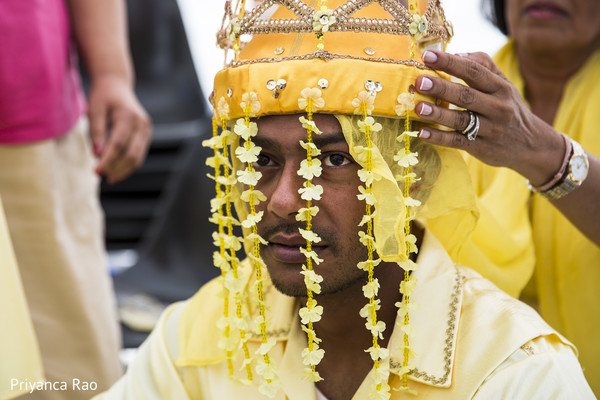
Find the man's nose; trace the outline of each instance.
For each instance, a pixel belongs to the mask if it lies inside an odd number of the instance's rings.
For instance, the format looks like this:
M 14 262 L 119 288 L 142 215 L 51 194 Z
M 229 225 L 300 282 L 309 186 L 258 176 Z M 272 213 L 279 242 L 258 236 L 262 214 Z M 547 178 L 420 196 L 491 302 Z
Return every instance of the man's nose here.
M 285 165 L 275 185 L 273 192 L 268 200 L 267 211 L 275 214 L 283 219 L 294 218 L 299 209 L 306 206 L 305 201 L 301 197 L 298 191 L 302 186 L 304 182 L 303 178 L 297 174 L 297 166 L 290 164 Z

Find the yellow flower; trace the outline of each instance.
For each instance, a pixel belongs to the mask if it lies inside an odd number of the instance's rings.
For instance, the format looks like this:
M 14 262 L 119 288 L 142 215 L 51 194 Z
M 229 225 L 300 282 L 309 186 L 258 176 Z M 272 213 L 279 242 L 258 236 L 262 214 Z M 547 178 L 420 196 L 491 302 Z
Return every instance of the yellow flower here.
M 404 116 L 407 110 L 410 111 L 414 110 L 415 107 L 414 94 L 410 93 L 402 93 L 397 96 L 397 103 L 398 103 L 395 107 L 395 111 L 398 116 Z
M 317 127 L 314 121 L 310 121 L 305 118 L 304 116 L 300 116 L 299 120 L 301 123 L 303 128 L 308 129 L 309 127 L 311 128 L 311 132 L 317 134 L 322 134 L 322 133 Z
M 310 165 L 306 159 L 301 161 L 300 169 L 296 173 L 301 176 L 306 180 L 310 180 L 321 175 L 322 171 L 321 162 L 320 160 L 315 158 L 316 159 L 312 159 Z
M 238 176 L 238 181 L 247 185 L 255 186 L 258 182 L 261 177 L 262 177 L 262 173 L 258 171 L 253 170 L 251 171 L 248 169 L 246 169 L 242 171 L 237 171 L 236 175 Z
M 391 396 L 390 390 L 390 386 L 385 382 L 381 382 L 381 386 L 377 385 L 376 384 L 374 388 L 369 394 L 369 400 L 389 400 Z
M 409 259 L 407 260 L 398 262 L 399 266 L 405 271 L 413 271 L 417 269 L 418 265 L 413 261 Z
M 418 249 L 416 245 L 417 238 L 416 237 L 414 234 L 408 234 L 410 235 L 406 235 L 405 240 L 406 244 L 408 245 L 411 253 L 417 253 L 418 251 Z
M 234 132 L 245 140 L 247 140 L 252 137 L 256 136 L 258 132 L 257 124 L 254 122 L 250 122 L 247 126 L 244 118 L 240 118 L 236 121 L 236 125 L 234 127 Z
M 360 180 L 369 186 L 372 185 L 373 181 L 375 180 L 377 181 L 381 179 L 381 176 L 372 171 L 369 171 L 363 168 L 363 169 L 358 170 L 357 174 L 358 174 Z
M 418 200 L 411 197 L 408 197 L 404 199 L 404 201 L 405 205 L 409 207 L 417 207 L 421 205 L 421 201 Z
M 277 393 L 279 390 L 281 384 L 279 380 L 270 380 L 270 383 L 269 381 L 265 379 L 264 381 L 259 384 L 258 389 L 260 393 L 270 398 L 274 398 Z
M 371 205 L 375 205 L 376 199 L 373 193 L 367 192 L 367 191 L 363 186 L 359 186 L 359 190 L 360 194 L 357 195 L 357 199 L 365 201 L 367 204 Z
M 381 334 L 385 331 L 386 327 L 386 323 L 382 321 L 378 321 L 374 326 L 371 321 L 367 321 L 365 324 L 366 328 L 370 331 L 373 336 L 378 337 L 383 340 L 383 334 Z
M 262 211 L 261 211 L 257 213 L 253 215 L 254 214 L 249 214 L 246 219 L 242 222 L 242 226 L 245 228 L 250 228 L 258 223 L 262 218 L 264 212 Z
M 370 92 L 366 91 L 361 91 L 356 98 L 354 98 L 352 102 L 352 106 L 355 107 L 354 114 L 363 114 L 363 105 L 366 110 L 367 114 L 370 115 L 374 108 L 374 104 L 375 98 Z
M 230 266 L 228 259 L 222 255 L 219 251 L 215 251 L 214 253 L 213 251 L 213 262 L 215 266 L 221 269 L 228 270 Z
M 259 235 L 254 233 L 249 233 L 249 234 L 245 236 L 245 240 L 249 241 L 250 243 L 254 243 L 255 240 L 258 240 L 261 244 L 266 245 L 268 244 L 268 241 L 267 241 Z
M 413 295 L 412 294 L 416 285 L 417 281 L 415 278 L 410 278 L 407 280 L 405 280 L 400 283 L 400 292 L 404 295 L 409 297 Z
M 232 41 L 234 41 L 239 33 L 241 29 L 241 26 L 239 22 L 237 17 L 235 17 L 230 20 L 229 25 L 228 25 L 226 30 L 228 38 Z
M 302 247 L 299 248 L 299 249 L 302 254 L 307 258 L 311 258 L 317 265 L 321 263 L 323 260 L 324 259 L 320 259 L 317 255 L 316 252 L 312 251 L 308 251 L 308 250 Z
M 412 302 L 404 303 L 406 302 L 399 302 L 395 303 L 395 305 L 398 309 L 398 315 L 400 319 L 403 319 L 405 315 L 417 310 L 418 309 L 418 305 Z
M 417 164 L 418 162 L 418 153 L 416 152 L 411 152 L 408 154 L 403 153 L 405 152 L 399 152 L 398 154 L 394 155 L 393 159 L 397 162 L 398 165 L 405 168 L 409 166 L 413 166 Z
M 263 355 L 267 354 L 276 343 L 276 341 L 274 337 L 272 337 L 267 339 L 267 341 L 262 343 L 256 352 L 256 354 L 261 355 Z
M 262 150 L 262 147 L 254 145 L 254 143 L 250 142 L 248 148 L 245 146 L 240 146 L 236 148 L 235 153 L 238 159 L 243 163 L 253 163 L 258 160 L 258 156 Z
M 366 163 L 369 152 L 370 152 L 372 157 L 373 150 L 372 148 L 361 146 L 355 146 L 354 149 L 357 155 L 356 157 L 356 161 L 360 163 Z
M 311 151 L 311 155 L 314 157 L 317 156 L 321 154 L 321 152 L 314 143 L 310 142 L 307 143 L 301 140 L 299 142 L 302 147 L 306 150 L 308 150 L 309 147 Z
M 301 323 L 306 325 L 309 321 L 314 323 L 320 321 L 323 311 L 323 307 L 319 305 L 313 306 L 310 310 L 308 307 L 304 307 L 300 308 L 299 313 L 300 318 L 301 316 Z
M 312 101 L 312 110 L 317 108 L 321 108 L 325 105 L 325 101 L 321 97 L 322 93 L 320 89 L 316 88 L 306 88 L 301 91 L 301 96 L 298 100 L 298 106 L 302 109 L 307 110 L 308 104 L 308 100 L 311 99 Z
M 360 316 L 367 319 L 371 322 L 371 317 L 373 313 L 380 309 L 380 299 L 376 299 L 378 300 L 374 300 L 371 304 L 370 302 L 363 306 L 359 312 Z
M 380 286 L 376 277 L 372 282 L 367 282 L 362 288 L 364 296 L 368 299 L 375 297 L 378 295 L 378 290 Z
M 267 364 L 264 360 L 264 358 L 258 358 L 257 360 L 257 364 L 256 369 L 257 373 L 263 377 L 264 379 L 275 380 L 277 379 L 277 372 L 275 366 L 271 363 Z
M 320 185 L 314 185 L 308 186 L 306 181 L 305 183 L 304 181 L 303 188 L 298 189 L 298 192 L 303 200 L 308 201 L 316 200 L 320 200 L 323 193 L 323 187 Z
M 238 251 L 241 247 L 241 242 L 239 238 L 235 236 L 231 235 L 226 235 L 224 238 L 225 246 L 226 248 L 230 248 L 236 251 Z
M 374 237 L 366 234 L 364 231 L 359 231 L 358 233 L 359 237 L 359 241 L 366 247 L 370 243 L 372 244 L 374 241 Z
M 313 243 L 317 243 L 321 241 L 321 239 L 317 234 L 312 231 L 299 228 L 299 232 L 300 232 L 302 237 L 306 240 Z
M 364 351 L 368 353 L 369 353 L 373 361 L 387 358 L 389 355 L 389 349 L 381 347 L 373 347 L 373 346 L 368 349 Z
M 266 197 L 263 193 L 256 189 L 252 190 L 248 189 L 248 190 L 243 191 L 241 195 L 240 196 L 241 200 L 245 202 L 250 203 L 250 199 L 252 195 L 254 201 L 254 205 L 258 205 L 261 201 L 266 201 Z
M 228 103 L 224 96 L 222 96 L 219 100 L 217 104 L 217 112 L 220 119 L 228 119 L 229 111 L 230 113 L 230 108 Z
M 230 292 L 235 293 L 239 293 L 242 289 L 244 285 L 244 284 L 243 280 L 239 278 L 235 278 L 232 273 L 228 273 L 225 277 L 224 284 L 225 286 Z
M 389 363 L 385 362 L 379 363 L 379 367 L 373 369 L 373 379 L 377 384 L 380 383 L 387 383 L 389 376 Z M 389 391 L 389 385 L 386 390 Z
M 241 108 L 246 112 L 247 107 L 249 106 L 249 116 L 254 116 L 260 111 L 261 107 L 257 94 L 254 92 L 247 92 L 242 95 L 242 100 L 240 103 Z
M 333 10 L 328 9 L 324 6 L 321 10 L 317 11 L 313 14 L 313 30 L 316 32 L 328 32 L 330 26 L 336 22 L 336 18 L 333 14 Z
M 416 335 L 416 329 L 411 325 L 403 325 L 402 324 L 401 329 L 409 338 L 414 338 Z
M 222 337 L 218 342 L 218 348 L 222 349 L 226 351 L 234 351 L 238 345 L 238 341 L 236 338 L 232 337 Z
M 400 142 L 403 142 L 407 136 L 410 137 L 418 137 L 419 132 L 417 131 L 405 131 L 396 139 Z
M 380 259 L 374 259 L 376 260 L 369 261 L 369 260 L 357 263 L 357 267 L 360 269 L 366 271 L 368 271 L 370 266 L 373 268 L 380 264 L 382 260 Z
M 312 206 L 309 208 L 303 208 L 299 209 L 297 214 L 296 215 L 296 220 L 299 221 L 306 221 L 307 219 L 307 215 L 310 214 L 311 216 L 315 216 L 318 213 L 319 209 L 317 206 Z
M 425 17 L 415 13 L 412 16 L 412 21 L 409 26 L 409 30 L 416 40 L 420 40 L 427 32 L 428 26 L 428 22 Z
M 322 380 L 323 380 L 317 371 L 312 371 L 311 367 L 306 367 L 303 372 L 303 376 L 302 380 L 304 381 L 313 382 L 318 382 Z
M 317 345 L 313 345 L 313 350 L 311 351 L 307 348 L 303 349 L 302 353 L 301 353 L 304 365 L 315 365 L 319 364 L 323 357 L 325 353 L 323 349 L 319 349 Z
M 359 130 L 364 133 L 366 132 L 366 127 L 370 127 L 370 132 L 375 133 L 381 131 L 382 127 L 383 126 L 379 123 L 375 122 L 374 118 L 370 116 L 369 116 L 364 119 L 364 121 L 359 120 L 357 123 L 359 127 Z
M 211 210 L 211 212 L 215 212 L 225 204 L 226 200 L 227 199 L 221 198 L 214 198 L 210 200 Z

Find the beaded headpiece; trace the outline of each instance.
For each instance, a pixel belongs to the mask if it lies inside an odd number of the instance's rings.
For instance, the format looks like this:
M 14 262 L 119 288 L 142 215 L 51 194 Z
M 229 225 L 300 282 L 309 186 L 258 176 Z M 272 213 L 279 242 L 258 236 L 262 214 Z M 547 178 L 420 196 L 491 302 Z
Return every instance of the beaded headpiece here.
M 273 397 L 279 388 L 277 368 L 268 354 L 275 341 L 267 335 L 269 318 L 262 294 L 266 266 L 260 255 L 261 246 L 267 244 L 256 229 L 263 215 L 255 207 L 267 198 L 256 188 L 262 174 L 253 168 L 261 149 L 252 142 L 258 131 L 255 118 L 275 114 L 297 114 L 308 135 L 301 143 L 307 152 L 298 172 L 306 181 L 297 191 L 306 204 L 297 212 L 297 220 L 305 224 L 300 233 L 307 243 L 301 250 L 307 258 L 302 272 L 307 290 L 307 303 L 299 311 L 302 327 L 307 336 L 308 346 L 302 353 L 305 366 L 304 379 L 317 382 L 321 379 L 316 367 L 324 356 L 313 326 L 321 319 L 322 309 L 317 300 L 323 278 L 318 274 L 319 257 L 311 246 L 321 240 L 311 227 L 323 189 L 312 180 L 320 174 L 319 150 L 311 138 L 321 133 L 313 119 L 313 113 L 335 114 L 341 124 L 352 155 L 362 168 L 358 172 L 361 183 L 358 198 L 365 202 L 365 212 L 357 238 L 367 249 L 368 258 L 356 266 L 369 274 L 363 290 L 367 302 L 361 313 L 374 340 L 369 352 L 374 362 L 373 394 L 385 398 L 390 389 L 387 383 L 389 369 L 382 361 L 390 352 L 378 345 L 386 325 L 377 319 L 379 285 L 372 272 L 381 261 L 398 263 L 406 273 L 400 289 L 404 301 L 397 306 L 404 317 L 404 356 L 400 373 L 406 389 L 407 374 L 411 371 L 410 324 L 412 281 L 411 273 L 417 266 L 409 257 L 417 251 L 415 236 L 410 233 L 410 221 L 418 215 L 446 218 L 448 207 L 442 212 L 421 206 L 420 196 L 412 195 L 411 186 L 417 181 L 419 157 L 414 143 L 417 133 L 412 128 L 412 121 L 417 118 L 413 108 L 421 100 L 436 101 L 415 92 L 413 83 L 424 71 L 437 76 L 420 61 L 423 51 L 428 48 L 444 49 L 453 31 L 446 19 L 439 0 L 420 1 L 366 0 L 264 0 L 248 11 L 244 0 L 240 0 L 235 7 L 227 0 L 221 31 L 217 35 L 218 44 L 226 51 L 226 67 L 216 75 L 212 101 L 215 111 L 213 138 L 204 144 L 215 150 L 208 163 L 215 168 L 216 197 L 212 202 L 213 221 L 216 225 L 214 263 L 223 273 L 224 315 L 219 324 L 223 338 L 220 344 L 226 354 L 231 376 L 246 382 L 255 381 L 262 393 Z M 240 272 L 238 253 L 243 244 L 254 270 L 259 312 L 251 321 L 243 309 L 246 288 Z M 247 341 L 253 328 L 262 336 L 262 344 L 254 355 L 248 350 Z M 384 134 L 391 138 L 393 153 L 385 155 L 377 147 Z M 378 119 L 379 115 L 394 120 L 399 128 L 387 133 Z M 243 352 L 243 377 L 233 367 L 234 352 Z M 449 234 L 441 240 L 450 251 L 460 237 Z M 437 176 L 446 159 L 437 155 Z M 244 238 L 235 235 L 235 225 L 242 225 Z M 393 207 L 378 207 L 392 198 Z

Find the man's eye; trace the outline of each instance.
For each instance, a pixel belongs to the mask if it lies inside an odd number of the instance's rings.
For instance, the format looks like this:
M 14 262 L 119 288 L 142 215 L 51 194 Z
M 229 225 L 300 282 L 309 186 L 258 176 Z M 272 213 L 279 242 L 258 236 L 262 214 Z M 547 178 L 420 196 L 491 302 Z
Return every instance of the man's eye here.
M 255 164 L 259 167 L 263 167 L 267 166 L 271 163 L 271 159 L 267 156 L 263 154 L 259 154 L 257 158 L 258 158 Z
M 323 163 L 325 166 L 332 167 L 337 167 L 349 164 L 351 163 L 351 160 L 349 159 L 345 156 L 341 154 L 330 154 L 332 155 L 328 155 L 323 159 Z

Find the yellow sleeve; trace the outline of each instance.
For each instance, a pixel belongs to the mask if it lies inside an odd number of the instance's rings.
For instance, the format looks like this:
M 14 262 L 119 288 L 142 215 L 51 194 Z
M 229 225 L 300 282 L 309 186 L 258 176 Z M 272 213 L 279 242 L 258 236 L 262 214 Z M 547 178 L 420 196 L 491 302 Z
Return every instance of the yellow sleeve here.
M 507 168 L 500 168 L 488 166 L 470 156 L 465 156 L 476 193 L 480 216 L 478 223 L 473 233 L 462 249 L 457 262 L 475 269 L 501 289 L 512 296 L 517 298 L 533 274 L 535 258 L 529 212 L 530 193 L 525 179 L 515 172 Z
M 0 326 L 2 330 L 0 345 L 0 393 L 0 399 L 11 399 L 30 390 L 20 383 L 28 382 L 37 382 L 43 379 L 43 370 L 38 346 L 27 306 L 21 281 L 7 227 L 0 198 Z
M 549 335 L 539 337 L 530 341 L 517 350 L 492 372 L 480 387 L 474 396 L 473 400 L 534 399 L 570 399 L 591 400 L 596 399 L 585 379 L 580 365 L 572 348 L 555 335 Z

